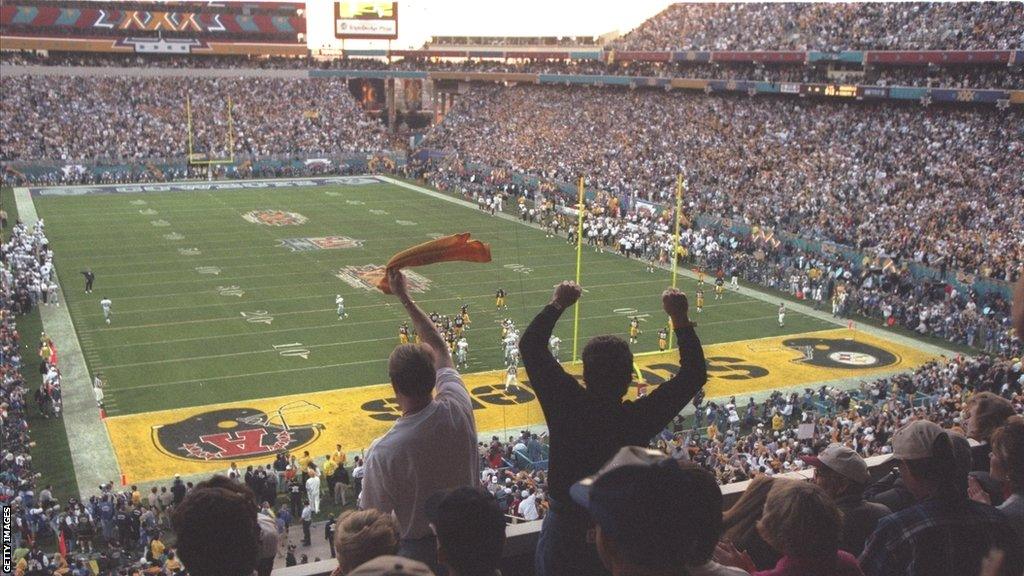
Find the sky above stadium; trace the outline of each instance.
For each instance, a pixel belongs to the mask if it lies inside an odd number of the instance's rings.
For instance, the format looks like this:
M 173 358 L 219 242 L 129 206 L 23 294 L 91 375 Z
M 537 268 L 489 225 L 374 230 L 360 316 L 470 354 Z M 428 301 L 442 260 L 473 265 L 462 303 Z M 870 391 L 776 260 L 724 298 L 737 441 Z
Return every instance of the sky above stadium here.
M 505 36 L 596 36 L 615 31 L 626 32 L 663 9 L 670 3 L 666 0 L 632 0 L 628 2 L 601 2 L 574 0 L 526 0 L 517 2 L 484 0 L 399 0 L 399 37 L 390 47 L 399 49 L 418 48 L 432 36 L 446 35 Z M 311 49 L 327 46 L 340 47 L 340 41 L 335 40 L 333 32 L 333 2 L 325 0 L 307 1 L 307 18 L 308 42 Z M 344 44 L 348 48 L 387 48 L 387 41 L 363 41 L 349 40 Z

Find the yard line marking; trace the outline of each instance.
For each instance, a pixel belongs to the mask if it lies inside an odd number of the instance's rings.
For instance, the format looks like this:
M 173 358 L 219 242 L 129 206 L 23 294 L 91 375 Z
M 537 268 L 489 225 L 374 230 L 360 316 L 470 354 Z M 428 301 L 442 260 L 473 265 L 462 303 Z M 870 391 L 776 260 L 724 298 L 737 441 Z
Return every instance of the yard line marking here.
M 108 326 L 82 331 L 88 333 L 98 333 L 161 327 L 197 324 L 206 324 L 216 322 L 235 321 L 237 316 L 190 320 L 175 322 L 157 323 L 126 326 Z M 335 308 L 318 308 L 316 309 L 279 313 L 274 317 L 291 316 L 310 314 L 317 314 L 335 310 Z M 425 305 L 440 301 L 490 298 L 490 295 L 465 298 L 446 298 L 434 300 L 420 299 L 420 303 Z M 640 282 L 619 283 L 594 286 L 622 286 L 627 285 L 634 286 L 656 282 L 661 283 L 659 279 Z M 355 321 L 347 324 L 351 325 L 358 325 L 370 323 L 393 322 L 393 318 L 377 321 Z M 387 307 L 386 303 L 353 307 L 353 309 L 365 309 Z M 587 300 L 592 303 L 614 300 L 621 301 L 621 296 L 607 299 Z M 746 301 L 733 301 L 715 306 L 727 306 L 749 303 Z M 530 291 L 525 291 L 521 294 L 543 293 L 548 292 L 548 288 Z M 98 318 L 102 315 L 82 315 L 83 318 Z
M 193 383 L 235 379 L 303 371 L 318 370 L 375 363 L 387 363 L 387 358 L 382 358 L 305 367 L 229 375 L 225 376 L 201 378 L 168 382 L 158 382 L 114 389 L 114 391 L 127 391 L 148 388 L 180 385 Z M 776 314 L 759 317 L 734 319 L 716 322 L 704 323 L 703 325 L 723 324 L 776 318 Z M 499 348 L 495 346 L 476 348 L 476 350 L 491 350 Z

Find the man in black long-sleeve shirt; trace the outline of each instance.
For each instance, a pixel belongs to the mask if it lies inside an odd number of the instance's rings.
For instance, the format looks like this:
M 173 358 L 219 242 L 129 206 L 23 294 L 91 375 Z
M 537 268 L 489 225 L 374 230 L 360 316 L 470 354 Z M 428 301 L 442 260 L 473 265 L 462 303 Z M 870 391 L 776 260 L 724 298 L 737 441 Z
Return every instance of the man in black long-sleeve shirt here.
M 572 503 L 568 492 L 572 484 L 594 473 L 623 446 L 634 445 L 644 446 L 669 423 L 694 396 L 707 380 L 706 364 L 700 342 L 688 317 L 688 303 L 685 295 L 674 289 L 666 290 L 662 295 L 663 306 L 672 321 L 679 344 L 681 370 L 647 396 L 636 401 L 622 401 L 632 379 L 633 359 L 627 344 L 616 336 L 598 336 L 589 341 L 582 354 L 585 387 L 565 371 L 548 350 L 547 343 L 560 314 L 579 299 L 582 289 L 573 282 L 563 282 L 556 288 L 551 302 L 538 314 L 522 336 L 519 347 L 530 382 L 541 404 L 550 433 L 549 484 L 551 507 L 545 519 L 536 554 L 536 572 L 538 576 L 592 576 L 606 574 L 593 546 L 586 543 L 590 517 Z

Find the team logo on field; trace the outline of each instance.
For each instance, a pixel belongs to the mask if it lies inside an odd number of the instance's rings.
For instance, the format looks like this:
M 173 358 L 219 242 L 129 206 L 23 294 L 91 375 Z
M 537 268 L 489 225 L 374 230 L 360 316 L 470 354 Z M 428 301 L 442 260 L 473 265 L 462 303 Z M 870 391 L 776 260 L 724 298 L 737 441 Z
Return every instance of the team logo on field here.
M 300 425 L 287 422 L 286 414 L 298 412 L 319 411 L 320 407 L 306 401 L 295 401 L 280 406 L 276 411 L 269 413 L 250 408 L 236 408 L 216 410 L 199 414 L 175 423 L 153 427 L 152 434 L 153 441 L 157 448 L 166 454 L 183 459 L 201 461 L 242 459 L 262 457 L 284 450 L 296 450 L 316 440 L 325 426 L 319 423 Z
M 385 274 L 385 267 L 371 264 L 359 266 L 347 266 L 339 270 L 335 275 L 350 286 L 370 291 L 378 290 L 378 284 Z M 423 293 L 429 289 L 431 281 L 422 275 L 407 269 L 403 271 L 410 292 Z
M 795 338 L 782 341 L 783 345 L 797 350 L 803 353 L 803 357 L 795 361 L 826 368 L 859 369 L 885 367 L 896 363 L 900 360 L 897 355 L 876 346 L 852 340 L 821 338 Z
M 289 248 L 292 252 L 303 251 L 358 248 L 363 246 L 364 241 L 355 239 L 345 236 L 328 236 L 326 237 L 304 238 L 293 238 L 280 240 L 279 246 Z
M 300 225 L 306 223 L 309 219 L 295 212 L 290 212 L 278 210 L 253 210 L 241 216 L 246 220 L 253 223 L 274 226 Z

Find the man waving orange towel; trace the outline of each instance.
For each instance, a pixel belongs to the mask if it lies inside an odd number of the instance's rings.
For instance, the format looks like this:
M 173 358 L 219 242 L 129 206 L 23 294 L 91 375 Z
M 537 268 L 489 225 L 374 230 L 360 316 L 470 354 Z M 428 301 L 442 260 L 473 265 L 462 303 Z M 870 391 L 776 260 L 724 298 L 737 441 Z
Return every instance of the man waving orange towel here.
M 389 260 L 386 269 L 399 269 L 426 265 L 439 262 L 456 261 L 463 261 L 485 263 L 491 261 L 490 246 L 477 240 L 470 240 L 470 233 L 462 233 L 436 239 L 407 249 L 397 254 Z M 387 294 L 391 294 L 386 273 L 376 284 L 380 290 Z

